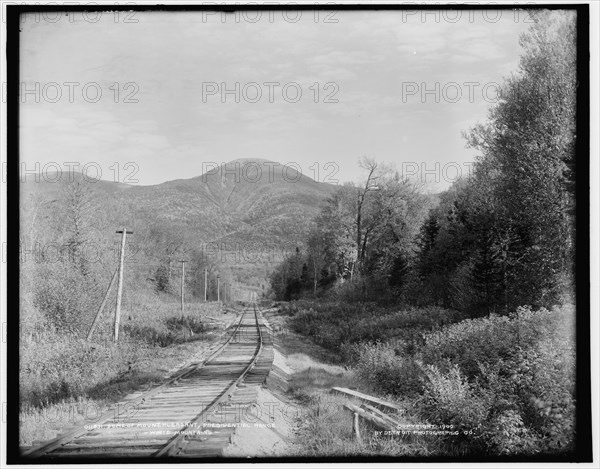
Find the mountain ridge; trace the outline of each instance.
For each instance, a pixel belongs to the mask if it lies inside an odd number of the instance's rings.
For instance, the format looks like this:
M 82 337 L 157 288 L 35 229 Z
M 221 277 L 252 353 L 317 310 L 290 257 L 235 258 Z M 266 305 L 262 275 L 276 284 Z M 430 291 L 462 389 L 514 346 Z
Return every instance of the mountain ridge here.
M 285 246 L 302 244 L 306 238 L 310 222 L 318 213 L 322 201 L 335 190 L 336 186 L 315 181 L 291 167 L 273 161 L 261 159 L 240 158 L 219 165 L 206 171 L 201 175 L 186 179 L 178 179 L 148 186 L 134 185 L 101 180 L 84 184 L 93 205 L 93 219 L 99 233 L 110 227 L 130 226 L 139 236 L 160 230 L 164 237 L 184 237 L 187 245 L 194 246 L 221 240 L 231 245 L 252 243 L 264 246 L 271 244 Z M 37 184 L 32 176 L 20 186 L 23 196 L 38 193 L 46 218 L 57 216 L 60 211 L 65 211 L 66 189 L 70 178 L 66 175 L 54 184 L 43 179 Z M 74 173 L 72 179 L 76 181 L 87 181 L 81 173 Z

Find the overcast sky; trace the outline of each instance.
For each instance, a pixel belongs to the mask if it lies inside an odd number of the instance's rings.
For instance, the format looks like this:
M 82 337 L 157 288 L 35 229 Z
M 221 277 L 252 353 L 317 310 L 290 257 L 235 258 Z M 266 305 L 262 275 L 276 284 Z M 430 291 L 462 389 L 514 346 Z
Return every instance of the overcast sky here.
M 295 162 L 306 175 L 323 180 L 357 180 L 361 175 L 357 160 L 364 154 L 414 173 L 416 165 L 433 170 L 439 162 L 439 173 L 426 176 L 429 182 L 439 179 L 436 189 L 446 188 L 460 167 L 466 173 L 475 153 L 467 149 L 460 132 L 485 119 L 487 110 L 496 98 L 496 83 L 517 70 L 520 51 L 519 36 L 529 25 L 527 15 L 506 11 L 422 13 L 395 11 L 318 13 L 308 11 L 287 13 L 249 12 L 243 15 L 157 12 L 82 17 L 81 12 L 69 17 L 31 15 L 23 18 L 21 41 L 21 81 L 29 92 L 21 96 L 21 158 L 28 168 L 53 162 L 67 170 L 69 162 L 90 163 L 90 175 L 99 168 L 103 179 L 123 181 L 128 175 L 145 185 L 200 175 L 210 162 L 220 163 L 239 158 L 264 158 L 284 163 Z M 233 93 L 223 95 L 223 85 Z

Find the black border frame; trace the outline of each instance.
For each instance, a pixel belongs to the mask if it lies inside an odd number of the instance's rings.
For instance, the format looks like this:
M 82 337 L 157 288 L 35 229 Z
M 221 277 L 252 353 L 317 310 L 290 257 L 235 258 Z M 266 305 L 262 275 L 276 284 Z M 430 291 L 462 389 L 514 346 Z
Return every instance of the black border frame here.
M 154 463 L 253 463 L 298 462 L 307 463 L 360 462 L 493 462 L 592 462 L 592 425 L 590 344 L 592 340 L 590 326 L 590 173 L 590 77 L 589 4 L 513 4 L 486 5 L 429 5 L 351 4 L 285 5 L 100 5 L 7 5 L 6 23 L 7 39 L 6 51 L 7 61 L 7 221 L 11 219 L 13 230 L 7 230 L 7 245 L 13 247 L 7 251 L 7 272 L 12 271 L 7 277 L 7 293 L 11 293 L 11 304 L 18 308 L 20 271 L 18 246 L 19 242 L 19 158 L 11 155 L 19 155 L 19 87 L 20 15 L 24 13 L 62 12 L 149 11 L 219 11 L 229 12 L 255 10 L 324 10 L 328 11 L 419 10 L 469 10 L 560 9 L 575 10 L 577 14 L 577 72 L 578 80 L 577 103 L 576 182 L 576 272 L 575 277 L 577 322 L 576 333 L 577 367 L 576 389 L 577 399 L 576 426 L 576 446 L 574 451 L 560 456 L 516 457 L 479 457 L 461 458 L 439 457 L 426 458 L 422 457 L 409 458 L 356 456 L 350 457 L 219 458 L 179 459 L 88 459 L 50 460 L 46 458 L 30 459 L 22 457 L 19 452 L 19 432 L 9 430 L 19 426 L 19 388 L 19 324 L 15 315 L 7 318 L 7 464 Z

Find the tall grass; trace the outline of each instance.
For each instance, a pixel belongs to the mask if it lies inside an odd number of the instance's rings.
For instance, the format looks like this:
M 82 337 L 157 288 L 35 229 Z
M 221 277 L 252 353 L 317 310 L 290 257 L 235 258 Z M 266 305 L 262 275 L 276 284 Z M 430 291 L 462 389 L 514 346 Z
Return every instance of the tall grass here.
M 83 322 L 78 327 L 62 328 L 51 318 L 39 311 L 29 297 L 25 296 L 21 305 L 22 317 L 20 332 L 20 386 L 21 440 L 23 444 L 53 436 L 50 428 L 73 424 L 73 415 L 68 416 L 61 409 L 68 407 L 70 412 L 85 420 L 85 415 L 73 411 L 82 405 L 89 406 L 94 417 L 103 406 L 117 401 L 127 393 L 163 379 L 167 372 L 196 350 L 203 350 L 207 343 L 219 339 L 221 328 L 213 319 L 225 319 L 218 306 L 212 303 L 189 305 L 183 317 L 177 299 L 166 295 L 136 293 L 132 301 L 124 302 L 118 343 L 113 343 L 113 309 L 106 311 L 90 342 L 85 339 L 90 324 Z M 60 414 L 61 418 L 47 418 L 48 414 L 53 415 Z
M 417 347 L 423 344 L 423 333 L 439 329 L 446 324 L 457 322 L 466 317 L 458 311 L 448 310 L 439 307 L 417 308 L 412 307 L 400 310 L 396 307 L 383 307 L 373 303 L 313 303 L 300 301 L 291 303 L 283 308 L 283 312 L 291 315 L 291 326 L 295 331 L 312 338 L 314 342 L 334 352 L 343 360 L 348 360 L 353 353 L 352 345 L 364 342 L 386 341 L 391 340 L 404 352 L 412 352 Z

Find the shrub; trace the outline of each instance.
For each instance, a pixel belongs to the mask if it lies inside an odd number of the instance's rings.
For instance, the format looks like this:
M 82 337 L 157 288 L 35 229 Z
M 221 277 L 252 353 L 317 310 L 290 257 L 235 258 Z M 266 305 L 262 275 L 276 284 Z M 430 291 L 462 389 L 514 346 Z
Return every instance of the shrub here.
M 436 422 L 449 423 L 460 420 L 473 423 L 473 419 L 461 412 L 463 406 L 476 413 L 483 408 L 488 413 L 487 419 L 480 411 L 482 422 L 479 442 L 485 451 L 495 454 L 528 454 L 537 452 L 554 453 L 571 449 L 574 441 L 574 370 L 573 311 L 567 308 L 550 311 L 543 309 L 534 312 L 527 308 L 519 308 L 516 313 L 508 317 L 493 316 L 489 318 L 464 321 L 427 335 L 421 356 L 428 364 L 426 394 L 427 398 L 423 403 L 424 414 Z
M 421 404 L 429 419 L 449 425 L 460 431 L 472 431 L 480 426 L 486 420 L 490 410 L 490 396 L 481 393 L 477 395 L 476 391 L 461 372 L 457 365 L 451 365 L 446 373 L 442 372 L 436 365 L 427 365 L 422 368 L 428 379 Z
M 326 303 L 320 304 L 304 302 L 296 302 L 286 308 L 285 313 L 292 314 L 291 325 L 296 332 L 310 337 L 318 344 L 342 355 L 346 354 L 341 345 L 365 342 L 387 341 L 391 338 L 400 339 L 402 353 L 412 354 L 423 342 L 423 333 L 438 329 L 444 325 L 458 321 L 465 317 L 462 313 L 437 307 L 419 308 L 408 308 L 399 311 L 395 308 L 385 308 L 373 303 Z
M 36 285 L 33 298 L 33 305 L 44 314 L 49 324 L 63 331 L 71 333 L 82 331 L 89 325 L 100 301 L 99 297 L 101 293 L 98 286 L 99 282 L 93 274 L 84 275 L 72 268 L 65 262 L 40 266 L 35 276 Z
M 489 452 L 500 455 L 530 454 L 535 453 L 538 446 L 538 442 L 530 430 L 525 426 L 521 416 L 517 410 L 512 409 L 508 409 L 496 415 L 485 427 L 482 432 L 482 438 L 484 439 Z
M 471 383 L 461 372 L 457 365 L 450 365 L 447 372 L 443 372 L 437 366 L 427 365 L 423 367 L 427 377 L 427 382 L 420 405 L 424 417 L 431 422 L 448 426 L 458 434 L 444 439 L 450 452 L 458 454 L 478 454 L 485 453 L 499 455 L 525 454 L 533 452 L 536 442 L 531 430 L 525 426 L 519 410 L 497 390 L 480 386 L 478 382 Z
M 194 316 L 178 316 L 176 317 L 170 317 L 166 319 L 166 325 L 169 330 L 173 330 L 177 331 L 182 330 L 186 330 L 190 331 L 194 333 L 200 333 L 206 331 L 206 326 L 204 322 L 199 318 Z
M 480 364 L 492 365 L 501 361 L 506 362 L 512 360 L 520 348 L 533 346 L 538 343 L 541 338 L 550 334 L 558 318 L 544 309 L 534 312 L 527 308 L 518 308 L 517 312 L 510 316 L 491 316 L 487 318 L 471 319 L 460 322 L 433 333 L 426 335 L 425 344 L 421 351 L 424 362 L 434 364 L 446 361 L 457 364 L 468 377 L 472 378 L 480 374 Z
M 371 384 L 385 394 L 411 397 L 422 393 L 424 376 L 419 365 L 411 358 L 398 356 L 395 349 L 391 345 L 379 342 L 372 344 L 361 344 L 354 347 L 357 358 L 355 369 L 358 377 Z

